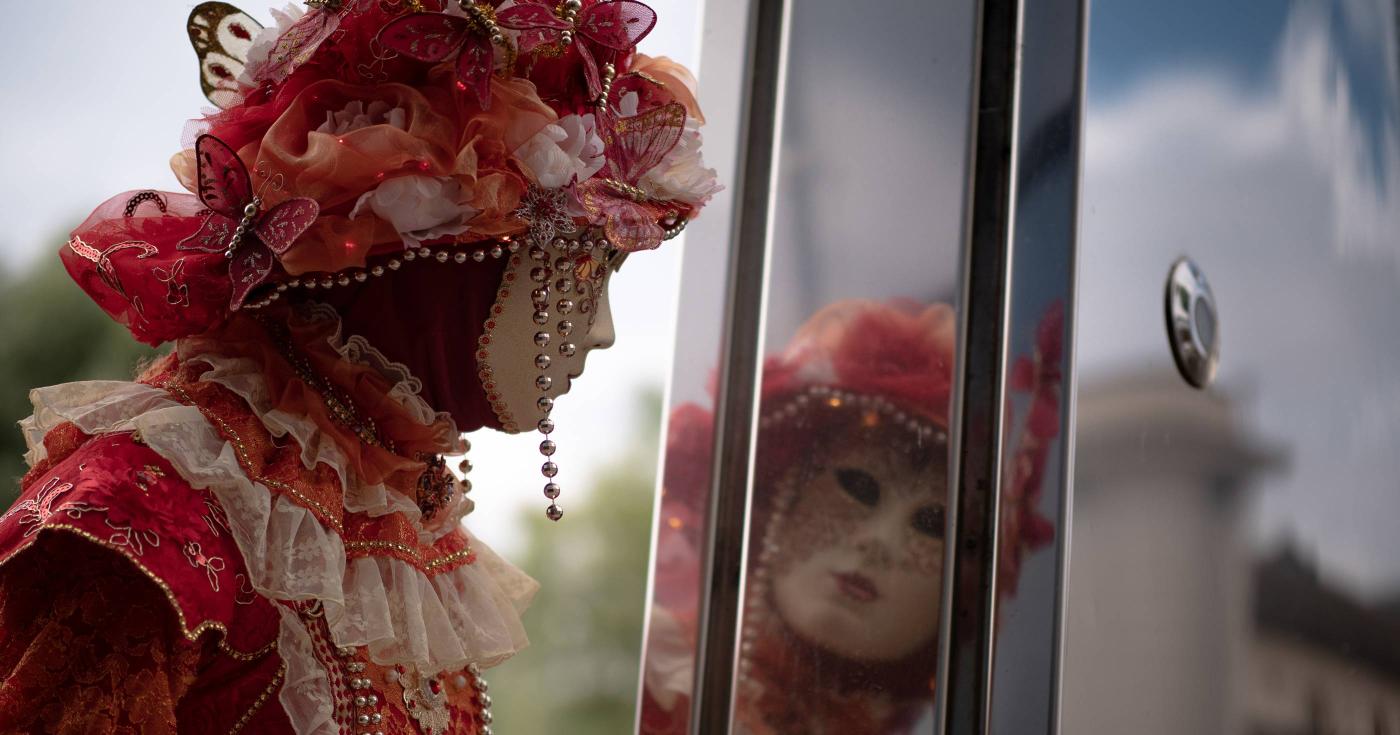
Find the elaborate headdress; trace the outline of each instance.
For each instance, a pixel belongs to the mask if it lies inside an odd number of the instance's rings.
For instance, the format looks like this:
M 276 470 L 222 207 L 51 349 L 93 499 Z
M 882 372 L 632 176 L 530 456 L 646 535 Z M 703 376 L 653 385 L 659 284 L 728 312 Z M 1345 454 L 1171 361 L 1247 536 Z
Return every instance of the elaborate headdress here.
M 555 497 L 549 365 L 556 355 L 573 356 L 571 312 L 588 320 L 603 276 L 622 254 L 656 247 L 679 233 L 719 187 L 699 158 L 699 113 L 689 72 L 673 62 L 634 52 L 657 21 L 651 7 L 633 0 L 314 0 L 307 11 L 291 6 L 267 29 L 228 3 L 204 2 L 191 12 L 187 29 L 200 60 L 202 90 L 219 109 L 192 123 L 171 167 L 191 194 L 131 190 L 103 203 L 74 233 L 61 254 L 69 273 L 101 307 L 149 345 L 206 332 L 240 311 L 266 309 L 305 292 L 317 293 L 391 276 L 409 261 L 433 261 L 457 268 L 493 268 L 501 274 L 494 315 L 513 290 L 528 291 L 538 329 L 532 333 L 539 416 L 525 423 L 544 433 L 546 495 Z M 497 394 L 491 363 L 494 324 L 488 315 L 475 357 L 481 384 L 503 430 L 522 430 Z

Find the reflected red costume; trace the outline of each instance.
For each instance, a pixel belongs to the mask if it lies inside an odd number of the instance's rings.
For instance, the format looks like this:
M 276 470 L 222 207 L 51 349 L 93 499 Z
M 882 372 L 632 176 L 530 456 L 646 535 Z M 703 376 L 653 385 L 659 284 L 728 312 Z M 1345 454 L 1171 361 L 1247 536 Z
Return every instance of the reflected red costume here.
M 888 441 L 910 435 L 936 459 L 924 472 L 943 473 L 955 344 L 955 316 L 947 305 L 852 300 L 828 305 L 810 318 L 785 350 L 764 362 L 749 566 L 734 716 L 735 731 L 747 735 L 858 733 L 885 735 L 910 732 L 932 701 L 937 653 L 935 640 L 902 659 L 881 662 L 853 661 L 802 638 L 775 611 L 765 546 L 786 508 L 782 508 L 781 480 L 798 464 L 818 462 L 832 442 Z M 685 735 L 689 730 L 690 686 L 697 634 L 700 536 L 711 452 L 713 414 L 689 403 L 672 413 L 658 542 L 655 602 L 648 640 L 641 731 L 649 735 Z M 1040 468 L 1054 428 L 1034 423 L 1053 396 L 1037 394 L 1040 355 L 1019 365 L 1016 389 L 1033 394 L 1031 418 L 1016 450 L 1016 477 L 1004 501 L 1002 573 L 999 580 L 1007 594 L 1013 591 L 1021 557 L 1050 540 L 1050 526 L 1038 509 Z
M 470 486 L 447 471 L 444 456 L 466 453 L 461 431 L 514 428 L 511 415 L 527 417 L 549 435 L 550 390 L 539 330 L 558 326 L 560 363 L 588 336 L 613 261 L 676 236 L 718 188 L 700 160 L 693 78 L 674 62 L 633 53 L 657 17 L 636 0 L 544 3 L 343 0 L 320 3 L 267 29 L 223 2 L 198 5 L 189 23 L 207 97 L 221 109 L 199 121 L 172 166 L 189 193 L 132 190 L 97 207 L 60 253 L 69 274 L 101 308 L 146 344 L 175 343 L 136 380 L 75 383 L 32 391 L 35 414 L 23 423 L 30 467 L 18 502 L 0 518 L 0 732 L 115 733 L 490 734 L 491 700 L 479 673 L 527 645 L 520 619 L 536 584 L 463 529 Z M 528 345 L 519 367 L 540 390 L 520 409 L 498 383 L 509 339 Z M 533 315 L 504 306 L 532 278 Z M 522 312 L 526 329 L 503 326 Z

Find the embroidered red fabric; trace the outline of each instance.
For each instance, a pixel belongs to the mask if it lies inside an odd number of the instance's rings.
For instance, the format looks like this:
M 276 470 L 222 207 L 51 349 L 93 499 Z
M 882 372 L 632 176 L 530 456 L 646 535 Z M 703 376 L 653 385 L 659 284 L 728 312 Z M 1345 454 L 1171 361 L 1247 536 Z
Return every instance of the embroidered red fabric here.
M 232 290 L 226 258 L 222 254 L 179 251 L 176 244 L 201 227 L 203 206 L 194 195 L 146 191 L 132 191 L 117 195 L 101 205 L 77 228 L 59 255 L 70 276 L 110 317 L 127 327 L 140 342 L 153 345 L 206 330 L 226 317 Z
M 252 590 L 221 510 L 209 495 L 186 484 L 163 459 L 125 434 L 97 437 L 29 473 L 22 497 L 0 521 L 0 732 L 165 733 L 201 731 L 211 722 L 219 732 L 290 732 L 280 707 L 267 707 L 280 681 L 280 661 L 274 653 L 278 622 L 274 608 Z M 201 723 L 197 730 L 179 723 Z

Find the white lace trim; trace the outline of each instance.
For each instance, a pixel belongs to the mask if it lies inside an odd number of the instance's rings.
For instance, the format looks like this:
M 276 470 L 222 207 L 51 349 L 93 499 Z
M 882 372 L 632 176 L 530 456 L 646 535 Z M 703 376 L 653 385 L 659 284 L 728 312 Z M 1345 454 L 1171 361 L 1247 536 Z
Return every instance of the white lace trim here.
M 135 383 L 107 381 L 60 385 L 31 392 L 36 414 L 22 422 L 32 462 L 44 458 L 43 436 L 61 422 L 70 420 L 88 435 L 138 429 L 147 445 L 169 461 L 191 486 L 210 489 L 228 514 L 229 526 L 257 591 L 274 600 L 320 600 L 325 608 L 332 639 L 337 646 L 368 646 L 371 658 L 382 665 L 406 664 L 433 673 L 460 669 L 473 662 L 487 667 L 504 660 L 528 645 L 520 617 L 539 585 L 496 555 L 482 541 L 470 539 L 478 562 L 430 578 L 408 563 L 392 558 L 359 558 L 347 566 L 341 537 L 321 524 L 311 512 L 249 478 L 238 463 L 233 447 L 222 439 L 197 408 L 178 403 L 162 390 Z
M 278 651 L 286 667 L 285 678 L 278 697 L 297 735 L 341 735 L 334 718 L 334 696 L 327 672 L 315 656 L 314 645 L 308 632 L 296 612 L 281 605 L 277 605 L 281 618 L 279 628 Z
M 273 436 L 292 436 L 302 450 L 301 459 L 307 470 L 322 462 L 334 470 L 341 482 L 345 510 L 377 517 L 393 513 L 403 513 L 417 531 L 421 543 L 432 543 L 456 527 L 472 507 L 465 494 L 457 493 L 450 506 L 441 510 L 430 523 L 423 524 L 421 511 L 413 499 L 380 483 L 369 484 L 359 477 L 348 458 L 332 436 L 327 435 L 308 417 L 277 410 L 256 361 L 246 358 L 227 357 L 210 353 L 214 346 L 200 336 L 177 341 L 177 351 L 182 361 L 208 364 L 212 369 L 201 376 L 201 380 L 218 383 L 241 397 Z M 326 305 L 311 304 L 301 308 L 297 317 L 308 320 L 334 322 L 335 329 L 328 342 L 344 359 L 374 368 L 394 384 L 389 396 L 410 413 L 413 419 L 426 427 L 441 421 L 446 428 L 444 440 L 455 444 L 458 433 L 449 415 L 435 412 L 420 395 L 421 384 L 404 365 L 390 360 L 358 336 L 341 341 L 339 316 Z

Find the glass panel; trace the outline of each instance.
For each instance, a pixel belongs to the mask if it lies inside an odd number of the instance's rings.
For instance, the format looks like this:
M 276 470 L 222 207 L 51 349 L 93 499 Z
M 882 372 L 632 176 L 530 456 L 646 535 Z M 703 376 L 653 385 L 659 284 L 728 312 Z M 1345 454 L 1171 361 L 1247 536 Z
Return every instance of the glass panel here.
M 975 3 L 905 1 L 882 4 L 878 17 L 860 3 L 803 3 L 793 10 L 782 127 L 766 333 L 766 353 L 751 509 L 749 580 L 743 615 L 733 731 L 741 733 L 902 732 L 930 712 L 936 660 L 947 482 L 947 423 L 956 327 L 954 312 L 963 232 Z M 875 23 L 881 28 L 879 43 L 854 43 L 851 31 Z
M 975 3 L 898 1 L 871 8 L 852 3 L 799 3 L 792 8 L 765 335 L 766 354 L 752 492 L 750 543 L 733 731 L 741 733 L 896 733 L 931 728 L 947 478 L 946 427 L 956 329 L 955 313 L 966 186 Z M 684 732 L 684 721 L 660 717 L 688 706 L 698 535 L 686 535 L 700 520 L 706 492 L 712 401 L 694 388 L 709 380 L 711 363 L 677 365 L 677 380 L 687 373 L 704 379 L 676 386 L 657 553 L 646 685 L 655 720 L 643 719 L 643 732 Z M 880 25 L 879 43 L 859 42 L 858 28 Z M 658 656 L 669 639 L 674 657 Z
M 663 475 L 654 515 L 650 598 L 644 639 L 637 732 L 653 735 L 688 733 L 700 610 L 701 551 L 713 455 L 711 410 L 716 368 L 720 360 L 726 308 L 728 266 L 734 244 L 731 239 L 740 155 L 739 147 L 749 69 L 745 45 L 750 17 L 750 0 L 705 0 L 699 93 L 705 111 L 704 146 L 707 163 L 717 169 L 726 187 L 711 200 L 704 213 L 687 227 L 678 298 L 680 316 L 667 395 L 667 441 L 663 449 Z
M 1063 673 L 1064 733 L 1400 733 L 1400 554 L 1397 431 L 1400 427 L 1400 342 L 1394 324 L 1400 309 L 1400 126 L 1395 7 L 1389 0 L 1241 4 L 1197 1 L 1177 3 L 1134 1 L 1093 5 L 1078 320 L 1077 445 Z M 1219 341 L 1219 373 L 1207 390 L 1195 390 L 1177 372 L 1165 333 L 1163 296 L 1169 268 L 1184 253 L 1200 267 L 1214 293 L 1215 312 Z

